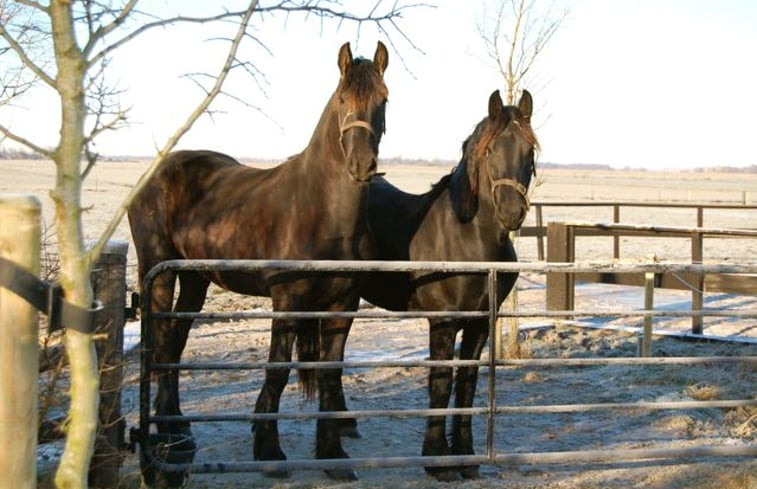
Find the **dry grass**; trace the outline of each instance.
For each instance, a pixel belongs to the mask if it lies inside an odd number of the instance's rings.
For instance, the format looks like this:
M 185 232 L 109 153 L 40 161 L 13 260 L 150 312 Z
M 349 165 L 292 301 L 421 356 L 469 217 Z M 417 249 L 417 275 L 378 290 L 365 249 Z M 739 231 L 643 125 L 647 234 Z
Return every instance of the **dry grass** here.
M 720 387 L 715 386 L 704 383 L 689 385 L 685 390 L 686 394 L 690 396 L 693 400 L 702 401 L 714 400 L 720 397 Z

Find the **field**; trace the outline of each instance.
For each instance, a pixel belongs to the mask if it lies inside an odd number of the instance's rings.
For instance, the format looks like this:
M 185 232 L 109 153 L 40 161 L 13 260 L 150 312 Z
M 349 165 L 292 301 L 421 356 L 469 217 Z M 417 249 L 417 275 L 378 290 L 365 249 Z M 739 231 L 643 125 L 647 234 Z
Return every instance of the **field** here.
M 434 487 L 479 488 L 687 488 L 752 489 L 757 487 L 757 462 L 743 459 L 697 459 L 680 462 L 532 466 L 527 464 L 481 468 L 481 479 L 444 485 L 427 478 L 421 468 L 359 470 L 359 483 L 332 483 L 321 472 L 298 471 L 288 480 L 266 479 L 257 474 L 194 475 L 189 486 L 195 488 L 362 488 L 377 487 L 430 488 Z M 519 452 L 588 449 L 682 447 L 700 445 L 753 445 L 757 442 L 757 412 L 753 408 L 606 412 L 504 415 L 496 421 L 498 449 Z M 694 366 L 598 366 L 579 368 L 506 368 L 497 371 L 497 403 L 522 405 L 603 402 L 670 401 L 754 398 L 757 375 L 753 364 L 709 364 Z M 540 169 L 534 201 L 602 201 L 606 200 L 752 203 L 757 197 L 757 176 L 740 174 Z M 532 358 L 616 356 L 630 357 L 636 354 L 638 336 L 629 329 L 639 326 L 640 318 L 611 322 L 618 330 L 586 328 L 601 321 L 581 325 L 534 320 L 522 322 L 522 343 Z M 345 387 L 351 409 L 425 408 L 427 402 L 425 370 L 418 368 L 386 368 L 373 370 L 349 369 L 345 374 Z M 268 321 L 196 321 L 184 358 L 188 361 L 253 361 L 267 358 Z M 253 407 L 262 378 L 258 372 L 196 372 L 182 374 L 184 413 L 245 412 Z M 428 354 L 425 322 L 418 320 L 357 322 L 348 343 L 348 359 L 422 359 Z M 96 238 L 146 166 L 140 162 L 101 163 L 87 179 L 83 193 L 85 239 Z M 425 423 L 419 418 L 399 419 L 379 418 L 360 421 L 361 439 L 345 440 L 345 448 L 352 457 L 419 455 Z M 200 449 L 196 461 L 251 459 L 250 427 L 244 423 L 196 423 L 193 427 Z M 43 201 L 45 222 L 52 223 L 52 205 L 47 193 L 54 183 L 53 165 L 46 162 L 0 161 L 0 192 L 34 193 Z M 656 335 L 652 351 L 661 356 L 757 355 L 755 343 L 689 342 Z M 691 257 L 688 241 L 632 238 L 622 240 L 622 259 L 634 262 L 656 260 L 685 261 Z M 578 307 L 641 307 L 641 290 L 592 285 L 578 287 Z M 311 459 L 314 446 L 314 421 L 281 421 L 282 446 L 291 459 Z M 422 192 L 450 168 L 394 165 L 381 168 L 390 180 L 408 191 Z M 753 240 L 729 239 L 705 243 L 705 262 L 757 262 L 757 245 Z M 692 226 L 696 223 L 694 210 L 624 209 L 622 223 Z M 129 427 L 136 425 L 138 412 L 138 355 L 134 351 L 128 358 L 123 407 Z M 612 209 L 559 207 L 545 210 L 545 221 L 611 221 Z M 524 274 L 519 281 L 519 308 L 536 311 L 544 306 L 544 277 Z M 268 300 L 239 296 L 212 288 L 206 310 L 234 310 L 268 306 Z M 715 318 L 706 322 L 705 333 L 757 338 L 756 321 Z M 754 227 L 754 211 L 721 210 L 705 214 L 705 227 Z M 577 259 L 610 260 L 613 248 L 609 239 L 587 238 L 577 244 Z M 707 294 L 707 307 L 755 309 L 755 297 Z M 304 401 L 292 381 L 282 397 L 282 411 L 313 410 L 315 406 Z M 124 464 L 124 487 L 138 487 L 137 457 L 129 453 Z M 678 306 L 688 300 L 688 294 L 665 291 L 655 298 L 656 304 Z M 535 239 L 516 242 L 521 261 L 536 260 Z M 680 331 L 687 329 L 687 320 L 659 320 L 654 327 Z M 136 259 L 130 246 L 128 288 L 136 291 Z M 485 438 L 483 420 L 476 419 L 476 452 L 483 453 Z M 476 406 L 485 405 L 486 370 L 480 377 Z M 124 220 L 113 238 L 129 241 L 128 224 Z

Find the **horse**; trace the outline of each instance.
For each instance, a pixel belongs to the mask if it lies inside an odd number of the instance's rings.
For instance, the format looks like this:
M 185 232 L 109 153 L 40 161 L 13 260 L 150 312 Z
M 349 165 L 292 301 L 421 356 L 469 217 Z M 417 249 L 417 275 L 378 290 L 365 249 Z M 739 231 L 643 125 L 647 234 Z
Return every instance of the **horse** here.
M 524 90 L 517 106 L 503 106 L 499 91 L 492 92 L 488 102 L 488 115 L 478 123 L 473 132 L 463 143 L 462 158 L 451 174 L 446 175 L 426 193 L 419 195 L 406 193 L 382 178 L 374 178 L 369 186 L 368 221 L 378 252 L 374 259 L 428 261 L 518 261 L 509 233 L 520 228 L 529 210 L 528 188 L 535 173 L 535 154 L 538 143 L 530 124 L 533 103 L 530 93 Z M 446 274 L 426 272 L 373 272 L 362 285 L 360 295 L 371 303 L 393 311 L 455 310 L 486 311 L 489 307 L 487 277 L 480 274 Z M 462 329 L 460 359 L 479 359 L 488 336 L 488 319 L 428 318 L 430 326 L 430 359 L 449 360 L 453 358 L 456 335 Z M 428 417 L 422 452 L 425 456 L 474 454 L 470 415 L 454 415 L 452 422 L 451 448 L 445 436 L 445 416 Z M 453 368 L 432 367 L 428 379 L 430 408 L 446 408 L 450 400 L 453 380 Z M 478 373 L 478 367 L 457 367 L 455 408 L 472 407 Z M 459 474 L 466 478 L 478 477 L 478 466 L 451 468 L 425 467 L 429 474 L 441 480 L 455 480 Z M 517 273 L 503 273 L 498 276 L 497 308 L 510 292 L 517 278 Z
M 370 255 L 366 218 L 367 194 L 370 180 L 376 172 L 380 139 L 385 131 L 385 110 L 388 93 L 383 77 L 389 60 L 386 46 L 379 41 L 373 59 L 353 58 L 349 43 L 342 45 L 338 53 L 339 81 L 324 110 L 305 150 L 270 170 L 246 166 L 227 155 L 207 150 L 179 151 L 169 154 L 127 211 L 138 260 L 140 285 L 146 272 L 161 261 L 173 259 L 232 259 L 355 260 Z M 274 311 L 345 311 L 355 309 L 359 303 L 357 275 L 297 272 L 181 272 L 166 272 L 155 278 L 151 296 L 151 312 L 171 310 L 177 276 L 180 290 L 173 310 L 181 312 L 196 312 L 202 309 L 210 281 L 233 292 L 271 298 Z M 342 359 L 344 349 L 343 336 L 333 332 L 344 329 L 344 319 L 272 319 L 269 362 L 291 362 L 295 340 L 300 361 L 325 361 Z M 153 358 L 158 363 L 179 363 L 191 325 L 192 319 L 151 321 L 155 340 Z M 254 460 L 285 460 L 276 421 L 254 421 Z M 288 381 L 289 368 L 266 369 L 264 382 L 255 405 L 255 413 L 278 412 L 280 397 Z M 326 387 L 341 377 L 341 370 L 303 370 L 299 371 L 300 383 L 310 399 L 318 389 L 320 411 L 336 410 Z M 158 376 L 155 412 L 161 415 L 181 415 L 177 370 L 170 370 Z M 336 420 L 318 419 L 316 434 L 316 456 L 320 458 L 346 458 Z M 190 433 L 189 423 L 158 423 L 159 433 Z M 334 478 L 355 479 L 354 471 L 327 471 Z M 268 475 L 287 477 L 287 471 L 270 471 Z

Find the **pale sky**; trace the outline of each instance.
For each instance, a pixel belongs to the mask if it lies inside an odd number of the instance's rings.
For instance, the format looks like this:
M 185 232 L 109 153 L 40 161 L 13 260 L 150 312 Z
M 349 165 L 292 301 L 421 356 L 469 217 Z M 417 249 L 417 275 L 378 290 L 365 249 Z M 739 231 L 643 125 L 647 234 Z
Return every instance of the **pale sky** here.
M 538 79 L 530 89 L 535 101 L 534 125 L 542 147 L 540 161 L 560 163 L 586 163 L 661 169 L 757 165 L 757 62 L 757 2 L 750 0 L 568 0 L 569 15 L 536 64 Z M 381 157 L 459 160 L 461 143 L 485 114 L 490 93 L 505 86 L 476 29 L 482 10 L 480 1 L 436 1 L 437 7 L 407 10 L 399 26 L 424 53 L 420 53 L 394 32 L 391 37 L 404 60 L 391 47 L 385 80 L 390 92 L 385 135 L 380 148 Z M 292 16 L 288 19 L 269 17 L 255 20 L 256 33 L 272 53 L 249 44 L 241 55 L 265 73 L 264 92 L 248 77 L 237 75 L 227 89 L 260 108 L 260 112 L 231 99 L 219 100 L 214 118 L 203 117 L 179 147 L 213 149 L 238 157 L 284 158 L 304 149 L 327 100 L 338 82 L 337 53 L 342 42 L 351 41 L 353 54 L 372 58 L 378 38 L 388 44 L 385 36 L 364 24 L 358 40 L 354 26 Z M 154 32 L 114 56 L 109 77 L 125 90 L 124 104 L 132 107 L 131 126 L 99 140 L 98 150 L 104 154 L 152 155 L 197 104 L 202 94 L 183 73 L 218 70 L 227 44 L 206 40 L 214 34 L 200 28 Z M 14 113 L 0 112 L 1 122 L 43 144 L 52 144 L 57 134 L 56 101 L 39 93 Z M 350 0 L 346 6 L 373 5 L 375 0 Z M 181 9 L 199 7 L 203 2 L 183 1 Z

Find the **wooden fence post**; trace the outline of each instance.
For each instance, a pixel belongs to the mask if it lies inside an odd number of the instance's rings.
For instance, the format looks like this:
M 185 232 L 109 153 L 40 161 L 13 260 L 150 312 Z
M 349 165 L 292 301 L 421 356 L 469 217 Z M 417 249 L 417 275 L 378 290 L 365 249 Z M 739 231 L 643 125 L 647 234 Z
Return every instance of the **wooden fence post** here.
M 616 261 L 620 258 L 620 236 L 616 234 L 613 237 L 613 256 Z M 613 204 L 613 223 L 618 224 L 620 223 L 620 206 L 617 204 Z
M 694 274 L 692 284 L 692 310 L 701 311 L 704 305 L 704 274 Z M 691 255 L 691 260 L 693 264 L 699 264 L 703 263 L 703 234 L 696 231 L 692 233 L 691 244 L 692 248 Z M 703 334 L 703 316 L 692 316 L 692 334 Z
M 0 488 L 33 489 L 37 487 L 36 472 L 37 427 L 38 423 L 38 313 L 33 306 L 7 289 L 0 287 Z M 40 268 L 40 221 L 41 203 L 35 196 L 0 196 L 0 256 L 16 263 L 38 276 Z
M 542 233 L 543 225 L 543 209 L 541 204 L 535 204 L 536 216 L 537 240 L 537 258 L 540 262 L 544 260 L 544 237 Z
M 90 464 L 89 483 L 90 488 L 114 488 L 118 486 L 119 472 L 122 459 L 121 449 L 124 445 L 125 422 L 121 414 L 121 389 L 123 374 L 123 336 L 126 288 L 125 283 L 128 243 L 124 241 L 109 241 L 92 271 L 91 277 L 95 299 L 102 303 L 103 308 L 95 315 L 95 330 L 100 376 L 100 391 L 99 424 L 94 453 Z
M 564 223 L 556 222 L 549 222 L 547 228 L 547 262 L 573 262 L 575 258 L 574 247 L 574 235 L 573 228 Z M 574 291 L 575 277 L 572 273 L 549 272 L 546 279 L 547 287 L 547 310 L 574 310 Z
M 651 354 L 651 342 L 653 327 L 653 321 L 652 316 L 644 315 L 643 322 L 642 336 L 639 343 L 639 357 L 649 357 Z M 644 310 L 651 311 L 654 307 L 654 296 L 655 274 L 648 271 L 645 276 Z

